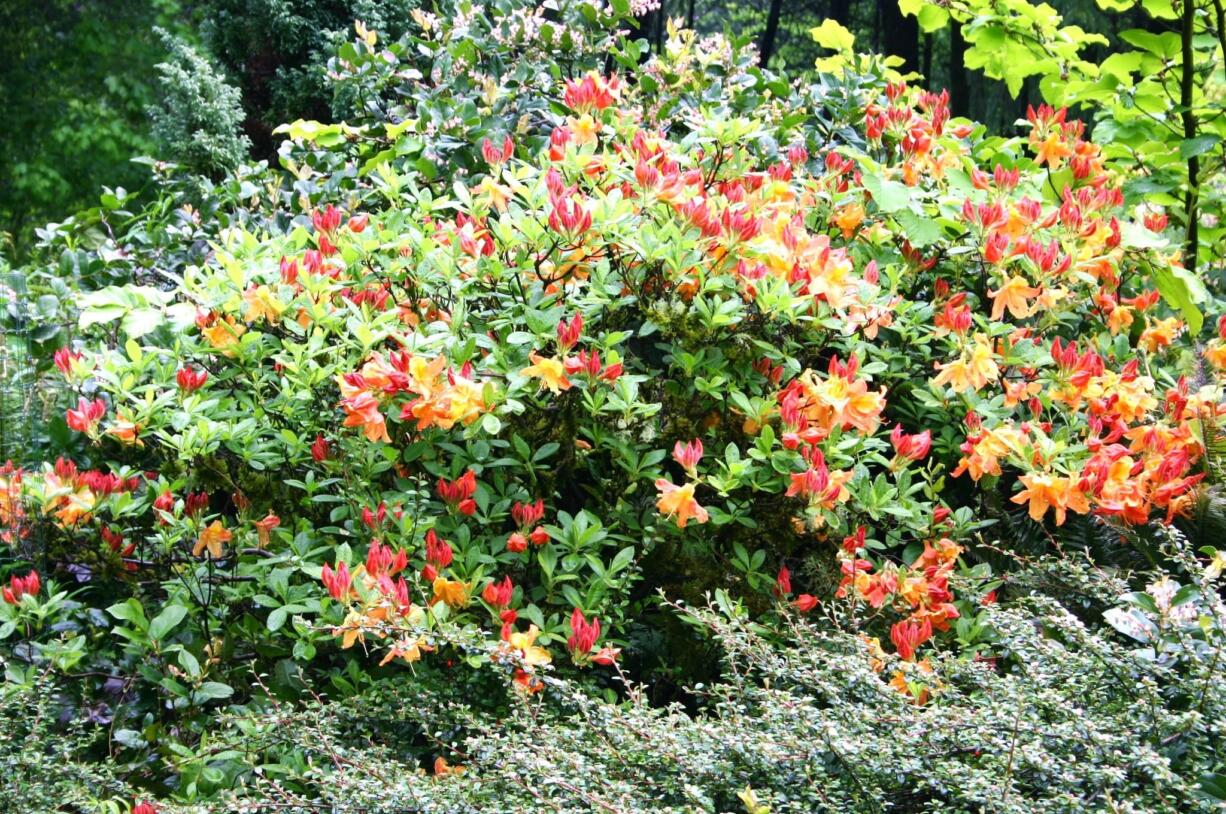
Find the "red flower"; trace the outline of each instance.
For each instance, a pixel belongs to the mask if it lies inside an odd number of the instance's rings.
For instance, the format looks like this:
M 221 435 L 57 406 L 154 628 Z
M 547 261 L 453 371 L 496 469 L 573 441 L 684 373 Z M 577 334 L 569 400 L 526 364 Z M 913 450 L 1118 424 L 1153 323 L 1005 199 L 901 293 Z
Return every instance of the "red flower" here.
M 496 147 L 491 140 L 487 138 L 483 140 L 481 147 L 482 155 L 486 162 L 493 166 L 497 166 L 509 160 L 512 156 L 514 152 L 514 145 L 509 135 L 505 137 L 501 148 Z
M 208 371 L 200 370 L 194 370 L 190 368 L 182 368 L 177 371 L 176 378 L 178 386 L 184 393 L 189 393 L 199 389 L 205 384 L 208 378 Z
M 517 525 L 522 529 L 532 526 L 539 522 L 542 518 L 544 513 L 544 505 L 543 500 L 538 499 L 535 503 L 525 504 L 517 501 L 511 509 L 512 516 Z
M 11 576 L 10 585 L 4 588 L 2 592 L 3 600 L 10 604 L 18 604 L 23 595 L 37 595 L 41 587 L 39 575 L 36 570 L 32 570 L 24 577 Z
M 567 641 L 568 647 L 576 656 L 585 656 L 592 650 L 600 636 L 601 628 L 599 620 L 594 617 L 589 623 L 579 608 L 575 608 L 572 614 L 571 621 L 572 634 Z
M 209 494 L 202 492 L 198 493 L 189 493 L 186 498 L 185 503 L 185 511 L 190 516 L 195 516 L 208 509 L 209 505 Z
M 330 204 L 323 210 L 315 210 L 312 214 L 312 223 L 317 233 L 330 233 L 334 231 L 339 227 L 341 219 L 341 213 L 334 205 Z
M 332 597 L 337 600 L 343 600 L 349 596 L 351 584 L 351 576 L 347 564 L 341 561 L 335 570 L 325 563 L 321 575 L 321 580 Z
M 440 478 L 437 484 L 437 493 L 442 500 L 450 505 L 458 506 L 473 497 L 476 487 L 475 473 L 469 468 L 460 478 L 450 482 Z M 472 514 L 471 510 L 465 514 Z
M 152 803 L 138 801 L 133 808 L 131 814 L 159 814 L 159 813 Z
M 850 554 L 854 554 L 865 546 L 866 538 L 866 526 L 859 526 L 855 534 L 845 537 L 842 543 L 843 550 Z
M 364 213 L 353 216 L 348 220 L 347 225 L 350 231 L 356 234 L 364 231 L 368 224 L 369 218 L 369 214 Z
M 454 555 L 452 549 L 446 540 L 440 539 L 432 528 L 425 533 L 426 558 L 427 562 L 440 568 L 444 568 L 451 564 Z
M 484 589 L 482 596 L 485 601 L 496 608 L 506 608 L 512 600 L 514 588 L 510 577 L 506 575 L 501 582 L 491 581 Z
M 695 439 L 683 445 L 681 441 L 676 442 L 672 453 L 675 460 L 691 475 L 695 473 L 697 465 L 703 455 L 703 445 L 700 439 Z
M 173 512 L 174 506 L 174 495 L 168 490 L 161 493 L 153 502 L 152 507 L 157 514 L 160 523 L 165 524 L 169 522 L 166 518 L 161 515 L 164 513 L 169 514 Z
M 802 594 L 791 604 L 799 611 L 803 613 L 807 613 L 817 606 L 818 601 L 812 594 Z
M 328 459 L 330 451 L 328 442 L 322 434 L 318 434 L 311 446 L 311 455 L 316 462 L 320 463 Z
M 899 656 L 905 660 L 911 661 L 917 649 L 932 636 L 932 626 L 927 618 L 922 623 L 911 620 L 900 621 L 892 626 L 890 632 L 890 637 L 896 648 Z
M 777 575 L 774 592 L 776 596 L 781 598 L 790 595 L 792 591 L 790 570 L 784 565 L 782 565 Z
M 104 401 L 100 399 L 89 401 L 80 397 L 77 409 L 69 409 L 66 414 L 66 422 L 69 428 L 79 432 L 88 433 L 94 432 L 106 411 L 106 406 Z
M 53 361 L 56 368 L 66 377 L 70 376 L 72 372 L 73 363 L 83 358 L 83 354 L 79 352 L 73 352 L 67 347 L 62 347 L 54 353 Z
M 564 319 L 558 322 L 556 332 L 559 349 L 564 353 L 578 342 L 582 332 L 584 321 L 581 313 L 577 313 L 568 321 Z
M 921 461 L 929 453 L 931 446 L 931 433 L 928 429 L 918 434 L 910 435 L 903 433 L 901 424 L 897 424 L 891 434 L 891 442 L 900 458 L 915 461 Z
M 507 540 L 506 547 L 509 552 L 518 554 L 523 552 L 527 549 L 528 541 L 522 533 L 516 532 L 510 535 Z

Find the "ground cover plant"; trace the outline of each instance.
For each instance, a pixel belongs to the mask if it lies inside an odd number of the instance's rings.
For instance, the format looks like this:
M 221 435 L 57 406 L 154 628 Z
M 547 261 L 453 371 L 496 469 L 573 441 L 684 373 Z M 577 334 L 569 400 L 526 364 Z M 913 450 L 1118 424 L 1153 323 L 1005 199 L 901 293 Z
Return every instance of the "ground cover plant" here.
M 811 34 L 828 53 L 813 72 L 790 78 L 759 67 L 750 43 L 670 27 L 662 49 L 633 38 L 635 4 L 550 8 L 513 3 L 413 11 L 407 33 L 390 42 L 361 22 L 328 67 L 348 120 L 286 122 L 278 161 L 209 180 L 162 165 L 167 190 L 154 206 L 129 212 L 123 198 L 43 234 L 58 271 L 36 273 L 58 389 L 42 455 L 0 469 L 0 530 L 9 552 L 1 613 L 4 786 L 18 810 L 567 811 L 1213 811 L 1225 800 L 1221 462 L 1226 333 L 1212 226 L 1194 243 L 1185 220 L 1212 203 L 1212 184 L 1175 218 L 1140 192 L 1136 169 L 1091 136 L 1087 111 L 1039 104 L 1004 135 L 950 113 L 949 96 L 898 72 L 898 60 L 857 54 L 853 35 L 831 19 Z M 20 768 L 32 759 L 66 768 L 44 783 Z M 1199 175 L 1166 167 L 1162 183 L 1195 185 Z M 50 720 L 73 728 L 63 741 L 47 735 Z

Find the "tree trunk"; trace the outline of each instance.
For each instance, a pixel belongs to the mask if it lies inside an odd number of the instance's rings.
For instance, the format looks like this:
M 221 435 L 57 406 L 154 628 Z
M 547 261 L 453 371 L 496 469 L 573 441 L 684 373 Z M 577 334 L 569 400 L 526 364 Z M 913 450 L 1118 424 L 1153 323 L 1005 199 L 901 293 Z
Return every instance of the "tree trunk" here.
M 964 64 L 966 44 L 962 36 L 960 22 L 951 19 L 949 27 L 949 67 L 948 86 L 950 93 L 950 109 L 952 114 L 956 116 L 967 116 L 969 101 L 969 95 L 966 70 Z
M 919 53 L 919 32 L 917 17 L 903 15 L 896 0 L 879 0 L 881 25 L 884 38 L 884 51 L 886 55 L 902 57 L 905 63 L 899 70 L 903 73 L 920 70 Z
M 766 27 L 761 40 L 759 66 L 763 68 L 767 67 L 770 58 L 774 51 L 782 7 L 782 0 L 771 0 Z
M 1193 40 L 1195 33 L 1195 7 L 1192 0 L 1183 0 L 1181 40 L 1182 52 L 1181 93 L 1180 105 L 1185 140 L 1195 138 L 1198 124 L 1192 108 L 1194 95 L 1195 71 Z M 1196 271 L 1199 242 L 1198 204 L 1199 182 L 1199 157 L 1194 155 L 1187 158 L 1187 187 L 1185 195 L 1186 225 L 1185 246 L 1183 264 L 1188 271 Z
M 849 27 L 850 23 L 850 18 L 851 0 L 830 0 L 829 9 L 829 14 L 830 18 L 835 20 L 845 27 Z

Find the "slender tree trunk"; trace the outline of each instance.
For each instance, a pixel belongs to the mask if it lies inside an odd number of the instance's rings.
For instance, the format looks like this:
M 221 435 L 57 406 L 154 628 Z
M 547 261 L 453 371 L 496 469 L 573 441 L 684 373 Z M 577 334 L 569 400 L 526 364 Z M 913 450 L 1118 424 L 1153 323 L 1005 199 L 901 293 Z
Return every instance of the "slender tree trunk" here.
M 932 75 L 934 43 L 932 35 L 928 33 L 924 33 L 922 39 L 922 67 L 921 71 L 924 77 L 925 86 L 933 90 Z
M 917 17 L 903 15 L 896 0 L 879 0 L 881 27 L 884 39 L 884 51 L 887 55 L 903 57 L 904 63 L 901 72 L 920 71 L 919 55 L 919 32 Z
M 770 58 L 774 51 L 782 7 L 782 0 L 771 0 L 766 27 L 761 40 L 759 66 L 763 68 L 767 67 Z
M 964 64 L 966 45 L 962 35 L 960 23 L 955 20 L 951 20 L 949 30 L 949 68 L 948 85 L 950 93 L 950 105 L 951 113 L 956 116 L 967 116 L 969 101 L 969 94 L 966 70 Z
M 696 0 L 689 0 L 687 14 L 687 21 L 686 25 L 687 29 L 693 29 L 695 22 L 695 10 Z
M 1181 40 L 1182 52 L 1181 95 L 1180 101 L 1183 127 L 1185 140 L 1196 137 L 1198 123 L 1192 107 L 1194 93 L 1195 67 L 1193 45 L 1195 14 L 1194 0 L 1183 0 Z M 1194 155 L 1187 158 L 1187 189 L 1185 194 L 1186 226 L 1184 267 L 1189 271 L 1196 271 L 1199 242 L 1198 194 L 1199 190 L 1199 156 Z
M 850 23 L 850 18 L 851 0 L 830 0 L 829 9 L 829 16 L 847 28 Z

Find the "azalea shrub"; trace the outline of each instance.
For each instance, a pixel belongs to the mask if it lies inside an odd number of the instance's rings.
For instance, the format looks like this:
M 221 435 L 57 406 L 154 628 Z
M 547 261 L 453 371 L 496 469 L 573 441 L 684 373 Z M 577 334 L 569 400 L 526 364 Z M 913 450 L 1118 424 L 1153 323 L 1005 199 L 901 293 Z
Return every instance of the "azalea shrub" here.
M 582 12 L 609 59 L 575 70 L 570 56 L 585 41 L 516 5 L 490 23 L 465 6 L 448 23 L 417 11 L 414 30 L 385 53 L 365 26 L 333 64 L 381 98 L 418 101 L 391 116 L 373 101 L 356 123 L 287 125 L 283 172 L 237 193 L 254 211 L 182 233 L 204 240 L 157 284 L 135 276 L 80 298 L 76 340 L 53 354 L 76 453 L 0 471 L 0 525 L 14 560 L 0 611 L 8 680 L 30 687 L 49 671 L 73 678 L 64 702 L 106 718 L 111 764 L 154 792 L 190 803 L 250 779 L 232 754 L 207 756 L 217 708 L 240 712 L 417 686 L 460 693 L 477 716 L 537 710 L 559 686 L 637 703 L 751 704 L 748 684 L 722 684 L 713 701 L 691 685 L 719 679 L 718 648 L 748 655 L 750 632 L 793 668 L 796 629 L 855 669 L 845 691 L 916 721 L 970 670 L 978 676 L 961 699 L 980 715 L 999 685 L 1041 697 L 1063 679 L 1025 674 L 1025 653 L 1057 647 L 1022 622 L 1064 613 L 1030 599 L 1014 572 L 1024 558 L 1075 550 L 1113 569 L 1162 564 L 1196 591 L 1163 584 L 1102 618 L 1170 662 L 1152 642 L 1171 632 L 1161 613 L 1210 597 L 1225 555 L 1216 550 L 1226 332 L 1215 287 L 1185 269 L 1165 215 L 1132 199 L 1073 113 L 1032 108 L 1011 138 L 949 115 L 948 96 L 905 82 L 884 59 L 857 55 L 827 28 L 814 33 L 837 49 L 813 81 L 790 82 L 752 67 L 742 45 L 674 29 L 658 56 L 618 32 L 633 8 Z M 1155 721 L 1136 772 L 1171 785 L 1170 799 L 1190 800 L 1221 757 L 1207 746 L 1173 769 Z M 678 804 L 788 809 L 782 788 L 760 793 L 746 781 Z M 1179 646 L 1220 648 L 1222 614 L 1210 608 L 1180 619 Z M 1014 764 L 1020 796 L 1047 795 L 1041 762 L 1023 751 Z M 1141 794 L 1106 760 L 1097 786 L 1050 795 Z M 735 634 L 677 606 L 710 598 L 738 624 Z M 531 30 L 545 73 L 526 72 L 509 57 Z M 465 25 L 489 26 L 490 59 L 464 39 Z M 422 733 L 396 759 L 423 760 L 438 745 Z M 1114 672 L 1093 674 L 1104 705 L 1120 690 Z M 432 771 L 450 778 L 469 757 L 450 751 Z M 973 749 L 999 759 L 1005 732 Z M 909 810 L 946 800 L 932 785 Z M 1077 627 L 1061 615 L 1052 642 Z M 972 789 L 957 804 L 992 804 Z M 455 112 L 428 108 L 453 95 Z M 456 70 L 481 63 L 486 79 Z

